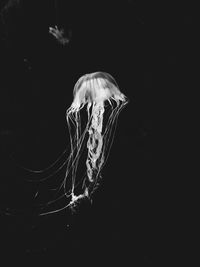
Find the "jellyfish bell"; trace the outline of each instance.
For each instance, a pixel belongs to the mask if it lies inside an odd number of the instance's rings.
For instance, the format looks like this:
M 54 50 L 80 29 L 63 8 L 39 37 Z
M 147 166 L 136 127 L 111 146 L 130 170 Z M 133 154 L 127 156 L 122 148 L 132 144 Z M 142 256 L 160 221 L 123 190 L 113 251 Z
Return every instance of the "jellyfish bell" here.
M 93 103 L 98 102 L 98 103 L 103 102 L 112 98 L 117 101 L 128 102 L 128 100 L 126 96 L 120 92 L 119 87 L 117 83 L 113 77 L 109 74 L 104 72 L 94 72 L 96 73 L 87 74 L 83 76 L 79 79 L 75 85 L 74 90 L 74 100 L 72 104 L 73 107 L 79 106 L 83 103 L 84 104 L 87 102 Z M 88 100 L 89 95 L 89 101 L 85 101 Z

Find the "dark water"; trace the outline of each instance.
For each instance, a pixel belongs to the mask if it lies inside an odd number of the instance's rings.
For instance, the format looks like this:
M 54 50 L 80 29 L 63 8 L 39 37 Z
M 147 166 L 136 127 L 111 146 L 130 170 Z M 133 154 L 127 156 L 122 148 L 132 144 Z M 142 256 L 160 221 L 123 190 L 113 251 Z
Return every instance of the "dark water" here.
M 169 67 L 171 72 L 175 71 L 177 59 L 169 32 L 176 26 L 176 11 L 170 16 L 160 7 L 160 12 L 148 1 L 65 1 L 39 1 L 3 1 L 1 5 L 1 37 L 0 63 L 1 67 L 0 104 L 0 234 L 0 254 L 9 260 L 9 256 L 24 261 L 38 263 L 52 262 L 92 264 L 114 264 L 119 262 L 125 266 L 129 264 L 140 266 L 163 266 L 176 255 L 174 245 L 178 239 L 172 232 L 176 226 L 173 220 L 175 215 L 172 206 L 174 192 L 171 188 L 172 177 L 166 177 L 166 172 L 162 165 L 162 161 L 153 139 L 153 123 L 159 128 L 162 118 L 154 123 L 159 110 L 157 104 L 161 101 L 154 89 L 158 87 L 165 91 L 169 82 L 161 79 Z M 34 170 L 45 168 L 55 160 L 69 144 L 69 135 L 65 115 L 66 110 L 73 102 L 73 87 L 81 75 L 97 71 L 109 72 L 116 80 L 120 89 L 131 101 L 120 113 L 114 141 L 107 164 L 103 170 L 99 189 L 94 193 L 92 205 L 87 201 L 83 201 L 77 213 L 73 215 L 66 211 L 50 216 L 38 217 L 34 197 L 38 190 L 42 193 L 44 201 L 51 198 L 51 193 L 46 193 L 46 187 L 61 181 L 62 174 L 57 175 L 48 183 L 30 183 L 25 179 L 38 179 L 42 177 L 30 174 L 17 166 L 22 165 Z M 48 28 L 55 25 L 64 28 L 66 33 L 73 31 L 68 45 L 63 46 L 48 32 Z M 166 39 L 172 46 L 166 46 Z M 87 114 L 82 114 L 83 121 Z M 163 147 L 164 140 L 160 143 Z

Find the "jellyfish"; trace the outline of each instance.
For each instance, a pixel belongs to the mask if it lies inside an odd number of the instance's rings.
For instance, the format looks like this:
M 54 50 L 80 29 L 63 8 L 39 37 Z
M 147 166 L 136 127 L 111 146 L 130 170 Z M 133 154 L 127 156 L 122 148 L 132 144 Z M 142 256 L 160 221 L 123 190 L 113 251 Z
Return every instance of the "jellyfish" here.
M 71 42 L 72 36 L 72 30 L 69 26 L 67 30 L 63 29 L 66 27 L 61 27 L 57 25 L 60 25 L 60 21 L 59 17 L 60 17 L 59 11 L 61 10 L 61 7 L 59 7 L 58 1 L 55 0 L 54 2 L 55 14 L 55 27 L 49 27 L 49 33 L 54 36 L 58 43 L 59 43 L 64 46 L 68 44 L 69 44 L 70 40 Z
M 49 33 L 53 35 L 57 40 L 58 42 L 64 46 L 64 45 L 68 44 L 71 38 L 71 30 L 69 30 L 69 35 L 68 39 L 66 36 L 65 38 L 65 33 L 63 28 L 62 28 L 59 30 L 57 26 L 53 27 L 49 27 Z
M 118 117 L 123 108 L 129 103 L 129 99 L 121 92 L 117 83 L 111 75 L 105 72 L 98 71 L 93 73 L 86 74 L 79 78 L 74 87 L 73 94 L 73 101 L 70 107 L 66 109 L 66 120 L 69 132 L 69 156 L 66 157 L 68 149 L 65 149 L 63 153 L 49 166 L 42 170 L 33 170 L 23 167 L 27 171 L 34 173 L 33 175 L 49 173 L 39 180 L 31 179 L 30 181 L 40 183 L 46 182 L 56 176 L 57 185 L 47 190 L 53 191 L 53 195 L 50 200 L 38 204 L 40 216 L 56 213 L 68 209 L 74 212 L 79 204 L 84 199 L 88 200 L 92 202 L 93 195 L 101 183 L 102 179 L 102 170 L 107 161 L 114 138 L 117 125 Z M 40 194 L 38 189 L 35 195 L 36 200 Z

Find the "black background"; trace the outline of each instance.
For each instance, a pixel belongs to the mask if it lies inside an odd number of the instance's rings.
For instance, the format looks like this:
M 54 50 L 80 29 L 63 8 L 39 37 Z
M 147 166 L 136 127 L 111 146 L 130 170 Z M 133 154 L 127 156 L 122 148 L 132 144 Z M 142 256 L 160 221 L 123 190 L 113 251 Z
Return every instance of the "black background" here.
M 179 201 L 175 201 L 176 182 L 163 165 L 164 160 L 161 155 L 167 142 L 164 138 L 156 145 L 155 140 L 161 131 L 161 124 L 166 122 L 160 113 L 170 88 L 176 88 L 175 77 L 180 75 L 180 55 L 182 51 L 180 40 L 192 24 L 190 10 L 168 2 L 158 5 L 148 1 L 31 1 L 1 1 L 1 50 L 0 55 L 1 77 L 0 100 L 0 142 L 1 146 L 0 185 L 0 203 L 1 207 L 0 220 L 0 253 L 9 261 L 14 259 L 41 264 L 52 262 L 58 264 L 109 265 L 114 264 L 144 266 L 162 266 L 171 261 L 178 253 L 179 227 L 176 222 Z M 65 116 L 66 109 L 71 105 L 73 98 L 73 88 L 77 80 L 84 74 L 97 71 L 106 71 L 115 78 L 122 92 L 129 98 L 130 102 L 120 115 L 115 138 L 107 164 L 104 169 L 102 183 L 95 195 L 91 206 L 84 202 L 78 213 L 72 216 L 63 212 L 54 216 L 36 217 L 31 207 L 35 188 L 32 184 L 24 182 L 23 175 L 10 159 L 10 153 L 20 163 L 34 169 L 44 168 L 58 156 L 69 142 L 69 138 Z M 63 46 L 48 32 L 48 28 L 55 25 L 72 30 L 72 37 L 68 45 Z M 22 207 L 27 211 L 20 214 L 9 214 L 8 209 L 13 209 Z

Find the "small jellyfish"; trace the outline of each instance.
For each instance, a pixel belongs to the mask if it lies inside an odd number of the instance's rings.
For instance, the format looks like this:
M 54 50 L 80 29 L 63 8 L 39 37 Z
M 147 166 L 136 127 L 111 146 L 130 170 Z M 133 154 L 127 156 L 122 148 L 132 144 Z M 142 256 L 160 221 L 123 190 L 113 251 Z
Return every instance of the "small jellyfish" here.
M 69 31 L 69 34 L 68 39 L 65 35 L 64 29 L 62 28 L 61 27 L 60 31 L 56 25 L 55 28 L 51 27 L 49 27 L 49 33 L 53 35 L 57 40 L 60 44 L 64 45 L 68 44 L 71 38 L 71 31 Z

